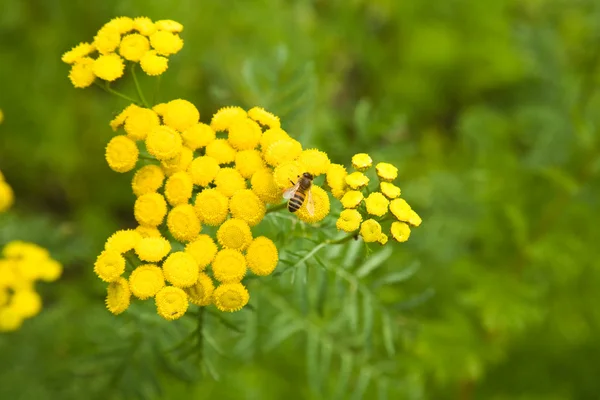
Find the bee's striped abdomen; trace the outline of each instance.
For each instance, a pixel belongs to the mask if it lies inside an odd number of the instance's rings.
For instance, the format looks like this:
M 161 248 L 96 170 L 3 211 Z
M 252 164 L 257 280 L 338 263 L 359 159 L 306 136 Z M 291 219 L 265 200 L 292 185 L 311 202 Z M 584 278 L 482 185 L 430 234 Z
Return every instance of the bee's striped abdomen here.
M 305 198 L 305 195 L 299 189 L 289 201 L 288 204 L 288 210 L 293 213 L 297 211 L 302 205 Z

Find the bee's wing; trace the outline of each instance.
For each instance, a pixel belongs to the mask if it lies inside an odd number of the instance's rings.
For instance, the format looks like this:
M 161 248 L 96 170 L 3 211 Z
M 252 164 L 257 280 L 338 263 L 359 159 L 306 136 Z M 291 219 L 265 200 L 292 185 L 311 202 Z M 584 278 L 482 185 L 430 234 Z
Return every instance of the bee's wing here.
M 293 186 L 292 187 L 285 190 L 283 194 L 283 198 L 287 200 L 291 199 L 294 195 L 295 193 L 298 189 L 300 185 L 299 181 L 298 183 L 297 183 Z
M 313 216 L 315 211 L 313 198 L 312 196 L 312 192 L 309 188 L 307 196 L 306 208 L 310 216 Z

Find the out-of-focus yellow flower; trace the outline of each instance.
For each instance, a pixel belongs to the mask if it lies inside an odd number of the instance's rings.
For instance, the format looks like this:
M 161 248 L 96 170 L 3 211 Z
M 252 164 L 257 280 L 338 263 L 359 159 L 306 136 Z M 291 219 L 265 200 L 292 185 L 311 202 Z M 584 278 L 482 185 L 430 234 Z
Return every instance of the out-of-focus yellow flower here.
M 121 277 L 116 280 L 108 285 L 107 291 L 106 304 L 107 308 L 112 314 L 117 315 L 122 313 L 129 307 L 131 294 L 129 287 L 128 282 L 125 278 Z
M 313 223 L 318 222 L 322 220 L 329 214 L 330 210 L 330 201 L 327 192 L 320 187 L 313 185 L 310 190 L 311 190 L 314 204 L 314 214 L 311 216 L 307 209 L 307 200 L 305 200 L 301 208 L 297 212 L 298 217 L 303 221 L 309 223 Z
M 164 258 L 171 250 L 171 246 L 168 240 L 163 237 L 158 237 L 150 236 L 148 237 L 143 237 L 137 244 L 135 248 L 135 252 L 142 261 L 151 262 L 153 263 L 158 262 Z
M 265 161 L 272 166 L 278 166 L 286 162 L 290 162 L 296 160 L 302 152 L 302 147 L 300 143 L 293 139 L 282 139 L 271 144 L 266 151 L 265 156 Z
M 129 278 L 129 284 L 132 294 L 142 300 L 155 296 L 157 292 L 165 286 L 165 282 L 162 269 L 153 264 L 146 264 L 140 266 L 133 270 Z
M 216 235 L 219 243 L 223 248 L 227 248 L 242 251 L 246 249 L 252 240 L 252 234 L 249 225 L 241 219 L 231 218 L 223 223 L 219 228 Z
M 311 149 L 305 150 L 300 154 L 298 160 L 301 164 L 305 166 L 305 172 L 309 172 L 315 177 L 326 173 L 330 165 L 330 161 L 326 153 L 316 149 Z
M 402 198 L 398 198 L 391 201 L 389 208 L 393 215 L 400 221 L 407 222 L 410 218 L 412 209 L 408 203 Z
M 96 49 L 91 43 L 82 42 L 77 45 L 62 55 L 61 59 L 64 63 L 71 64 L 78 62 L 82 58 L 86 57 Z
M 18 311 L 13 307 L 7 306 L 9 307 L 0 307 L 0 332 L 7 331 L 13 331 L 18 330 L 21 326 L 23 322 L 23 318 Z
M 375 242 L 379 240 L 381 236 L 382 231 L 381 230 L 381 225 L 376 221 L 372 219 L 369 219 L 361 223 L 360 233 L 363 238 L 364 242 Z
M 186 129 L 182 134 L 182 138 L 185 146 L 192 150 L 196 150 L 206 146 L 210 143 L 216 138 L 216 134 L 209 125 L 202 123 L 197 123 Z
M 20 314 L 22 318 L 30 318 L 36 315 L 40 312 L 42 305 L 41 297 L 32 289 L 25 289 L 23 290 L 16 290 L 13 294 L 11 301 L 11 306 Z
M 109 250 L 104 250 L 98 257 L 94 265 L 94 271 L 104 282 L 112 282 L 118 279 L 125 271 L 125 259 L 117 251 Z
M 238 172 L 246 179 L 250 179 L 255 172 L 260 169 L 265 167 L 265 164 L 259 151 L 252 149 L 250 150 L 245 150 L 237 152 L 235 158 L 235 167 Z
M 377 174 L 381 180 L 390 182 L 396 179 L 398 173 L 398 169 L 393 165 L 389 163 L 381 162 L 376 165 Z
M 160 237 L 161 235 L 160 231 L 155 227 L 145 226 L 141 225 L 135 228 L 135 230 L 140 234 L 142 238 L 155 237 Z
M 208 186 L 215 178 L 220 169 L 220 167 L 216 159 L 208 156 L 202 156 L 194 159 L 190 164 L 187 170 L 191 177 L 194 184 L 201 186 Z
M 72 66 L 69 74 L 69 78 L 75 88 L 85 88 L 90 86 L 94 81 L 96 77 L 93 70 L 94 60 L 88 57 L 84 57 L 77 60 Z
M 372 215 L 378 216 L 380 217 L 386 214 L 388 210 L 389 200 L 381 193 L 377 192 L 373 192 L 367 197 L 365 201 L 367 212 Z
M 188 242 L 195 239 L 201 231 L 201 224 L 193 206 L 186 203 L 174 207 L 169 213 L 167 219 L 167 227 L 175 239 L 181 242 Z
M 415 227 L 419 227 L 422 222 L 422 220 L 420 216 L 413 210 L 411 210 L 409 217 L 407 221 L 409 224 Z
M 178 287 L 184 288 L 193 285 L 197 280 L 199 272 L 199 268 L 193 257 L 189 254 L 185 252 L 175 252 L 170 254 L 164 262 L 162 268 L 166 281 Z
M 134 33 L 125 36 L 122 40 L 119 47 L 119 52 L 121 56 L 125 59 L 129 61 L 139 62 L 144 55 L 150 50 L 150 44 L 147 38 L 140 34 Z
M 241 118 L 234 121 L 230 126 L 228 132 L 229 132 L 228 139 L 229 143 L 237 150 L 251 150 L 258 146 L 262 135 L 262 131 L 258 123 L 249 118 L 241 119 Z
M 222 283 L 233 282 L 239 282 L 245 275 L 247 270 L 246 261 L 244 257 L 240 251 L 232 249 L 224 249 L 218 252 L 212 264 L 213 277 Z
M 128 229 L 126 230 L 119 230 L 109 237 L 105 245 L 105 249 L 114 251 L 120 254 L 126 253 L 128 251 L 134 249 L 138 242 L 142 238 L 139 232 L 134 230 Z
M 160 75 L 165 72 L 168 68 L 168 59 L 165 57 L 157 55 L 156 51 L 150 50 L 143 55 L 140 60 L 140 65 L 142 69 L 147 75 L 152 76 L 156 76 Z
M 346 209 L 341 212 L 339 218 L 336 222 L 336 226 L 338 230 L 342 230 L 346 232 L 352 232 L 358 230 L 362 221 L 362 216 L 357 210 L 353 209 Z
M 332 195 L 336 198 L 340 200 L 345 193 L 346 189 L 346 183 L 345 179 L 347 175 L 346 169 L 343 165 L 337 164 L 330 164 L 326 174 L 326 179 L 327 183 L 331 189 Z
M 138 17 L 133 19 L 133 28 L 143 35 L 148 36 L 152 35 L 157 29 L 157 28 L 150 18 L 146 17 Z
M 249 294 L 246 288 L 240 283 L 224 283 L 215 289 L 213 296 L 214 305 L 221 311 L 226 312 L 231 312 L 238 311 L 244 307 L 249 301 Z
M 200 115 L 195 106 L 189 101 L 181 99 L 176 99 L 167 103 L 162 116 L 165 124 L 166 125 L 180 132 L 183 132 L 189 128 L 190 128 L 198 123 Z
M 354 190 L 350 190 L 345 193 L 341 199 L 341 202 L 344 208 L 354 208 L 358 207 L 363 200 L 364 198 L 362 192 Z
M 388 236 L 385 234 L 383 232 L 378 240 L 378 241 L 381 245 L 385 245 L 388 241 Z
M 383 194 L 388 198 L 390 199 L 394 199 L 400 196 L 401 194 L 401 189 L 395 185 L 391 183 L 387 182 L 381 182 L 380 185 L 380 189 Z
M 290 162 L 285 162 L 279 165 L 274 169 L 273 174 L 274 180 L 278 188 L 280 189 L 279 196 L 281 199 L 281 190 L 288 188 L 295 185 L 301 175 L 305 172 L 306 167 L 302 164 L 297 161 L 288 161 Z
M 98 77 L 104 80 L 109 81 L 113 81 L 119 78 L 123 75 L 125 66 L 123 61 L 121 57 L 114 53 L 102 55 L 97 58 L 94 62 L 92 66 L 93 73 Z
M 158 314 L 166 320 L 174 320 L 183 316 L 187 310 L 189 305 L 187 293 L 183 289 L 172 286 L 165 286 L 156 294 L 155 299 Z
M 174 158 L 181 152 L 182 146 L 182 139 L 180 134 L 176 131 L 168 126 L 161 125 L 156 127 L 149 132 L 145 141 L 148 152 L 159 160 L 166 160 Z
M 145 140 L 149 132 L 159 127 L 160 125 L 160 120 L 157 114 L 153 110 L 139 107 L 135 107 L 130 109 L 125 121 L 124 128 L 129 138 L 133 140 Z
M 266 208 L 263 202 L 254 191 L 247 189 L 241 190 L 234 193 L 230 200 L 229 205 L 230 212 L 233 217 L 245 221 L 251 227 L 255 226 L 262 221 L 266 212 Z
M 213 260 L 218 250 L 216 245 L 211 237 L 204 234 L 196 236 L 195 240 L 187 244 L 185 248 L 185 252 L 189 253 L 195 260 L 199 267 L 201 271 L 205 269 Z
M 399 242 L 406 242 L 409 238 L 411 233 L 410 228 L 407 223 L 401 222 L 393 222 L 391 226 L 391 234 L 393 239 Z
M 127 106 L 127 107 L 111 120 L 109 124 L 112 130 L 115 131 L 121 126 L 125 123 L 126 119 L 130 112 L 139 107 L 135 104 L 131 104 Z
M 173 206 L 185 203 L 192 197 L 193 184 L 191 176 L 186 172 L 176 172 L 168 178 L 165 187 L 165 196 L 168 202 Z
M 276 184 L 272 172 L 267 168 L 261 168 L 252 175 L 251 182 L 252 189 L 264 203 L 273 204 L 280 202 L 282 198 L 282 193 Z
M 352 188 L 352 189 L 359 190 L 365 187 L 369 183 L 369 179 L 366 175 L 361 172 L 354 172 L 348 175 L 347 175 L 345 179 L 348 186 Z
M 152 46 L 158 54 L 166 56 L 174 54 L 178 52 L 182 49 L 183 45 L 183 41 L 180 36 L 171 32 L 162 30 L 158 30 L 150 36 L 150 42 Z
M 291 139 L 289 135 L 285 131 L 280 128 L 272 128 L 265 131 L 262 136 L 260 141 L 261 149 L 265 154 L 270 145 L 278 141 Z
M 157 226 L 161 224 L 167 212 L 167 205 L 163 196 L 158 193 L 148 193 L 138 197 L 134 205 L 134 215 L 137 221 L 140 225 L 153 226 Z
M 175 157 L 171 159 L 161 161 L 161 166 L 164 172 L 168 176 L 174 175 L 174 173 L 186 171 L 191 163 L 194 157 L 193 151 L 186 147 L 182 147 L 181 152 Z
M 218 132 L 228 130 L 232 123 L 236 120 L 246 118 L 248 113 L 240 107 L 234 106 L 220 108 L 212 117 L 210 125 L 213 130 Z
M 188 295 L 189 301 L 194 304 L 200 306 L 206 306 L 212 303 L 212 297 L 214 290 L 214 284 L 211 278 L 205 273 L 201 272 L 198 276 L 198 279 L 195 284 L 185 289 L 185 291 Z
M 218 226 L 227 218 L 228 212 L 228 198 L 224 195 L 215 189 L 206 189 L 196 195 L 195 204 L 195 210 L 202 223 L 212 226 Z
M 248 117 L 249 117 L 264 126 L 266 126 L 269 128 L 280 128 L 280 119 L 275 115 L 267 111 L 260 107 L 252 107 L 248 112 Z
M 122 173 L 127 172 L 133 169 L 138 161 L 139 151 L 134 141 L 124 135 L 120 135 L 112 138 L 109 142 L 106 148 L 105 157 L 110 168 L 115 171 Z
M 277 249 L 273 241 L 266 237 L 262 236 L 255 238 L 249 246 L 246 253 L 246 259 L 248 267 L 255 275 L 264 276 L 271 274 L 277 266 L 279 258 Z
M 182 31 L 184 26 L 180 23 L 176 21 L 172 20 L 160 20 L 155 22 L 155 25 L 157 29 L 166 31 L 171 32 L 178 33 Z
M 121 37 L 119 31 L 113 26 L 106 26 L 106 25 L 99 30 L 94 38 L 93 44 L 96 50 L 102 55 L 106 55 L 111 53 L 115 51 L 119 45 Z
M 364 153 L 357 153 L 359 154 L 355 154 L 352 158 L 352 164 L 355 169 L 359 171 L 364 171 L 371 167 L 372 165 L 372 160 L 370 156 L 368 154 Z
M 12 189 L 5 181 L 0 181 L 0 212 L 4 212 L 10 208 L 14 202 L 14 194 Z
M 235 193 L 246 188 L 246 182 L 239 172 L 233 168 L 221 168 L 218 172 L 214 180 L 215 185 L 217 190 L 226 196 L 231 197 Z
M 135 195 L 140 196 L 144 194 L 155 192 L 162 187 L 165 176 L 161 168 L 155 165 L 146 165 L 137 170 L 132 181 L 132 188 Z
M 234 148 L 230 145 L 226 139 L 217 139 L 209 143 L 206 147 L 206 155 L 213 158 L 217 160 L 218 164 L 227 164 L 233 162 L 235 159 L 236 152 Z

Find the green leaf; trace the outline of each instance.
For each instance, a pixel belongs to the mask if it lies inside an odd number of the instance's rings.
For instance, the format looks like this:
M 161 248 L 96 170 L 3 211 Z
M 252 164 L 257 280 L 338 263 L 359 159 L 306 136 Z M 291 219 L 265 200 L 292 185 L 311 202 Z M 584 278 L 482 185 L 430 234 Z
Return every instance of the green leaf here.
M 321 389 L 321 381 L 322 375 L 320 374 L 319 361 L 319 339 L 316 332 L 310 331 L 307 334 L 306 356 L 307 374 L 309 386 L 317 393 L 320 393 Z
M 359 378 L 353 393 L 352 399 L 358 400 L 363 399 L 366 391 L 369 385 L 371 378 L 371 374 L 370 370 L 362 369 L 359 375 Z
M 332 397 L 335 399 L 347 399 L 347 394 L 350 390 L 349 389 L 350 381 L 352 373 L 353 365 L 352 357 L 348 354 L 342 354 L 340 366 L 340 370 L 337 381 L 336 389 Z
M 374 321 L 374 310 L 372 301 L 371 296 L 367 294 L 363 294 L 362 309 L 363 307 L 363 338 L 366 349 L 369 352 L 372 348 L 372 341 Z
M 349 325 L 352 332 L 357 333 L 359 324 L 358 321 L 359 317 L 358 316 L 359 313 L 358 308 L 359 308 L 358 303 L 358 291 L 356 287 L 351 287 L 350 290 L 346 308 L 348 308 L 346 312 L 348 316 Z
M 393 335 L 392 324 L 389 315 L 384 312 L 381 314 L 382 324 L 382 335 L 384 343 L 388 356 L 393 357 L 395 354 L 395 348 L 393 339 Z
M 360 278 L 364 278 L 371 273 L 377 268 L 381 266 L 392 254 L 392 249 L 389 245 L 382 250 L 374 254 L 368 258 L 365 262 L 356 272 L 356 276 Z
M 408 279 L 412 277 L 420 268 L 420 262 L 415 262 L 403 270 L 386 275 L 374 283 L 374 286 L 377 287 L 390 284 L 399 283 Z
M 303 328 L 303 324 L 298 321 L 290 321 L 287 325 L 273 330 L 269 335 L 269 339 L 264 343 L 263 348 L 264 351 L 271 351 L 277 347 L 283 342 Z

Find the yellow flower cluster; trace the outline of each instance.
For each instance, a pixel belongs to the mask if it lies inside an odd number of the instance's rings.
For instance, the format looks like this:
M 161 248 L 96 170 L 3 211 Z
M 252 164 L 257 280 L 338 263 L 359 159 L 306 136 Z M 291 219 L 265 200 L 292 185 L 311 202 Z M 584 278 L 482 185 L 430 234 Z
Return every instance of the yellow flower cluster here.
M 383 245 L 388 242 L 388 235 L 383 232 L 382 224 L 392 219 L 389 232 L 392 238 L 399 242 L 406 242 L 411 234 L 410 226 L 416 227 L 421 224 L 421 219 L 405 200 L 400 197 L 401 192 L 400 188 L 392 183 L 397 177 L 398 169 L 391 164 L 382 162 L 377 164 L 375 168 L 378 181 L 378 191 L 369 191 L 368 186 L 371 180 L 365 173 L 372 167 L 373 162 L 370 156 L 364 153 L 360 153 L 352 156 L 352 165 L 355 171 L 349 174 L 343 166 L 333 164 L 327 172 L 327 181 L 335 197 L 340 200 L 344 209 L 336 223 L 338 230 L 360 234 L 365 242 L 378 242 Z
M 34 244 L 18 241 L 13 241 L 4 246 L 0 260 L 0 331 L 13 331 L 19 329 L 25 319 L 33 317 L 40 312 L 42 304 L 41 298 L 35 290 L 35 282 L 39 280 L 46 281 L 56 281 L 62 273 L 62 265 L 50 257 L 48 251 Z
M 131 18 L 127 17 L 117 17 L 105 24 L 97 33 L 91 43 L 81 43 L 62 55 L 62 61 L 72 66 L 68 77 L 76 88 L 90 87 L 97 77 L 110 83 L 123 76 L 126 62 L 139 63 L 142 69 L 147 75 L 154 76 L 164 73 L 168 67 L 168 56 L 178 53 L 184 45 L 179 33 L 184 29 L 180 23 L 170 20 L 162 20 L 154 22 L 146 17 Z
M 9 209 L 12 205 L 14 201 L 14 194 L 12 189 L 9 184 L 5 181 L 4 176 L 0 170 L 0 213 L 4 212 Z

